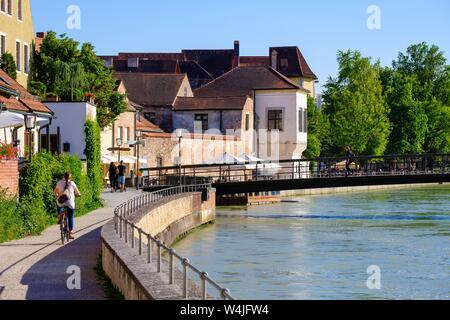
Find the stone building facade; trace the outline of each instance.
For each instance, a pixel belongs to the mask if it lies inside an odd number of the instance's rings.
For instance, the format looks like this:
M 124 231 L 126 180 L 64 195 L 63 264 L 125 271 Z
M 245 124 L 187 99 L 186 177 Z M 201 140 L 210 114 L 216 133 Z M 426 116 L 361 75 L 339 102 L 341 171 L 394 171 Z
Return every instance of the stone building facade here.
M 0 55 L 6 52 L 10 53 L 14 57 L 17 68 L 17 80 L 23 87 L 27 88 L 28 76 L 30 69 L 30 59 L 34 44 L 34 31 L 30 1 L 28 0 L 0 0 Z

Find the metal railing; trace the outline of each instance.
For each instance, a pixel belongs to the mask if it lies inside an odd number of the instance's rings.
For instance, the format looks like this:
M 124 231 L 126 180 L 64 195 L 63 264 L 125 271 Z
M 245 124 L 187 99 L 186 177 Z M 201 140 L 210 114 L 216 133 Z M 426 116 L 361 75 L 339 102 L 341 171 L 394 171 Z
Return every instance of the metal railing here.
M 141 169 L 145 181 L 144 185 L 148 186 L 205 183 L 227 183 L 251 181 L 278 180 L 286 180 L 312 178 L 320 179 L 341 177 L 346 178 L 356 176 L 372 176 L 446 174 L 450 174 L 450 154 L 407 154 L 403 155 L 369 156 L 353 156 L 350 166 L 346 166 L 348 159 L 344 157 L 327 157 L 308 159 L 293 159 L 285 160 L 237 163 L 190 165 Z
M 211 184 L 199 184 L 201 185 L 178 186 L 140 195 L 116 207 L 114 213 L 114 229 L 117 235 L 127 243 L 131 245 L 131 248 L 137 250 L 141 257 L 144 253 L 144 246 L 146 247 L 147 263 L 149 264 L 156 263 L 156 268 L 158 273 L 162 273 L 162 256 L 165 251 L 169 256 L 169 285 L 175 285 L 175 261 L 178 260 L 182 267 L 183 279 L 182 288 L 183 294 L 182 298 L 189 299 L 189 270 L 198 275 L 201 283 L 201 297 L 204 301 L 208 299 L 208 284 L 218 291 L 221 298 L 225 300 L 234 300 L 229 290 L 221 286 L 210 277 L 207 273 L 202 271 L 190 263 L 188 259 L 183 257 L 176 253 L 174 249 L 167 246 L 159 240 L 135 225 L 134 223 L 129 220 L 129 216 L 150 205 L 170 197 L 182 194 L 197 192 L 211 187 Z M 156 258 L 154 257 L 155 253 L 156 248 Z

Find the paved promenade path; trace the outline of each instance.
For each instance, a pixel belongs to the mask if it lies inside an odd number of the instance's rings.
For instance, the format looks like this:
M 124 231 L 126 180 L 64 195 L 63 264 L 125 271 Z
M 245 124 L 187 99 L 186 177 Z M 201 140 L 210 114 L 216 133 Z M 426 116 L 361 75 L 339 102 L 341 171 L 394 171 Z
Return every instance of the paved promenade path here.
M 138 191 L 134 190 L 124 193 L 111 193 L 105 192 L 102 196 L 104 200 L 105 207 L 92 212 L 82 217 L 76 218 L 75 223 L 76 239 L 65 245 L 61 245 L 59 226 L 55 225 L 48 228 L 40 236 L 32 236 L 0 245 L 0 300 L 96 300 L 105 298 L 104 290 L 98 280 L 94 268 L 101 250 L 100 232 L 103 225 L 113 217 L 113 208 L 123 202 L 137 195 Z M 81 290 L 68 290 L 67 281 L 72 274 L 68 274 L 67 269 L 71 266 L 78 266 L 81 271 Z

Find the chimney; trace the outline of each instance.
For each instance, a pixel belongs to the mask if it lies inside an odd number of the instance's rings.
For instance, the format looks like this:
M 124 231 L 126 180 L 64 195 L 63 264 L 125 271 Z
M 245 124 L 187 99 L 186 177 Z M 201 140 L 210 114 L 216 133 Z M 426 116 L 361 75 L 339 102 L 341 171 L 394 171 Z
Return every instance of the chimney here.
M 235 42 L 234 40 L 234 56 L 239 56 L 240 54 L 240 43 L 237 39 Z
M 277 68 L 278 54 L 276 50 L 272 50 L 271 57 L 271 67 L 276 70 L 277 70 Z

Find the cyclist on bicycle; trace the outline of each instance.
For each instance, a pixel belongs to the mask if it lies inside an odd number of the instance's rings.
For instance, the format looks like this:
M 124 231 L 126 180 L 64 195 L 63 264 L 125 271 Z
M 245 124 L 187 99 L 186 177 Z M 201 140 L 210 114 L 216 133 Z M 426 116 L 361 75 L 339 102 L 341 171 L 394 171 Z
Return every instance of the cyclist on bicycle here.
M 62 218 L 63 218 L 65 209 L 67 210 L 68 224 L 69 230 L 70 236 L 69 234 L 70 239 L 74 239 L 73 231 L 74 225 L 75 196 L 80 198 L 81 194 L 74 181 L 72 181 L 71 173 L 67 171 L 64 175 L 64 179 L 59 181 L 54 189 L 54 193 L 57 197 L 58 213 L 58 224 L 60 223 Z M 67 200 L 62 203 L 59 201 L 61 198 Z

